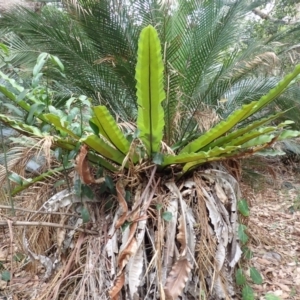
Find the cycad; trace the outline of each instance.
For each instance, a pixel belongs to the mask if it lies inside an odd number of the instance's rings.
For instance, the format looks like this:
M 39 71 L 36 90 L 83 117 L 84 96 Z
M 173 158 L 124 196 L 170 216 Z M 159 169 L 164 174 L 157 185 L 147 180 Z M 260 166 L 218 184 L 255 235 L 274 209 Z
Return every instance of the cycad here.
M 165 118 L 165 137 L 169 144 L 179 139 L 187 139 L 198 132 L 197 117 L 205 107 L 211 109 L 217 107 L 218 114 L 225 117 L 242 104 L 258 99 L 277 84 L 280 79 L 275 76 L 267 77 L 260 75 L 261 65 L 273 66 L 275 55 L 272 51 L 272 45 L 264 44 L 250 39 L 243 21 L 254 6 L 261 4 L 242 0 L 230 2 L 218 1 L 172 1 L 161 6 L 155 1 L 63 1 L 66 9 L 62 11 L 50 6 L 45 6 L 40 14 L 18 8 L 0 19 L 3 41 L 9 44 L 12 51 L 11 63 L 15 66 L 19 66 L 26 71 L 25 67 L 34 65 L 39 52 L 45 52 L 60 57 L 66 69 L 66 78 L 47 70 L 47 84 L 52 84 L 65 93 L 83 94 L 94 99 L 94 103 L 106 105 L 111 112 L 126 121 L 135 120 L 137 111 L 134 72 L 138 38 L 141 28 L 151 23 L 158 30 L 164 55 L 165 79 L 166 100 L 163 105 L 167 108 Z M 285 95 L 278 98 L 278 104 L 286 110 L 287 102 L 297 106 L 297 88 L 291 88 Z M 177 112 L 179 108 L 184 114 L 183 120 Z M 172 130 L 176 125 L 177 131 Z M 292 116 L 298 120 L 296 114 Z

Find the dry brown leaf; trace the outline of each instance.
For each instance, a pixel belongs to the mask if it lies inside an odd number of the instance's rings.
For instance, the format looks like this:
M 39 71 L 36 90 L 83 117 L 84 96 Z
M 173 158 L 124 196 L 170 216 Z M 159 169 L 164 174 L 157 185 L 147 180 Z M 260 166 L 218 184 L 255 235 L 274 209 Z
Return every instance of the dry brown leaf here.
M 186 241 L 186 228 L 184 223 L 183 222 L 185 221 L 181 214 L 181 216 L 179 218 L 179 222 L 178 231 L 179 231 L 176 237 L 181 246 L 180 248 L 180 252 L 181 254 L 184 253 L 185 255 L 187 246 Z
M 87 158 L 88 148 L 86 145 L 82 145 L 78 154 L 76 158 L 76 168 L 79 175 L 83 183 L 88 184 L 94 183 L 95 180 L 90 171 L 90 167 L 89 167 Z
M 116 183 L 117 199 L 122 210 L 122 213 L 120 217 L 117 221 L 115 225 L 116 230 L 117 229 L 121 227 L 124 223 L 125 222 L 127 217 L 128 209 L 127 203 L 125 199 L 125 189 L 122 180 L 120 180 Z
M 133 238 L 129 241 L 131 242 L 123 249 L 118 258 L 118 265 L 120 269 L 121 272 L 125 266 L 128 262 L 131 256 L 133 256 L 136 252 L 138 247 L 137 242 L 135 238 Z
M 113 286 L 109 292 L 109 297 L 110 295 L 111 300 L 118 300 L 119 298 L 119 293 L 123 286 L 125 281 L 125 272 L 122 272 L 116 279 L 114 286 Z
M 174 265 L 171 270 L 166 282 L 164 289 L 165 295 L 167 300 L 175 300 L 181 294 L 184 287 L 188 279 L 188 275 L 191 269 L 191 265 L 187 259 L 185 258 L 180 258 Z

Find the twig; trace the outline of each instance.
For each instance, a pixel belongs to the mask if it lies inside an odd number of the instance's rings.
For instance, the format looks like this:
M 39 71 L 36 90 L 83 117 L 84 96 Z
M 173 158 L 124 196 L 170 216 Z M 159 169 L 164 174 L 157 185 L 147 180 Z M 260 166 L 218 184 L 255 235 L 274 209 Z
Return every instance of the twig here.
M 98 232 L 96 231 L 80 228 L 76 228 L 72 226 L 67 225 L 63 225 L 55 223 L 45 222 L 37 222 L 19 221 L 13 221 L 9 223 L 13 226 L 43 226 L 48 227 L 63 228 L 72 230 L 76 230 L 81 232 L 88 233 L 94 235 L 98 235 Z M 0 227 L 8 227 L 8 221 L 0 221 Z
M 79 216 L 73 213 L 56 212 L 39 211 L 32 210 L 19 207 L 14 207 L 14 210 L 19 210 L 25 212 L 33 213 L 38 214 L 43 214 L 60 215 L 75 216 Z M 11 206 L 1 205 L 0 204 L 0 209 L 11 209 Z

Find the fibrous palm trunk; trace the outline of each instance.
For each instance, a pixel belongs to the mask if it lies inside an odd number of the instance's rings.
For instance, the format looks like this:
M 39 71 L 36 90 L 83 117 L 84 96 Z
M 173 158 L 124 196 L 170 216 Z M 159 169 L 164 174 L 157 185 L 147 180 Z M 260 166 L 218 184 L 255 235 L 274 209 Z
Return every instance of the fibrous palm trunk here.
M 78 238 L 71 229 L 64 232 L 64 240 L 57 244 L 56 263 L 50 266 L 48 257 L 40 255 L 35 257 L 46 267 L 48 284 L 39 293 L 38 299 L 189 299 L 201 299 L 205 294 L 207 299 L 234 299 L 235 293 L 233 278 L 234 268 L 241 255 L 237 237 L 237 199 L 240 195 L 237 181 L 226 170 L 216 166 L 196 171 L 186 178 L 175 181 L 160 174 L 152 167 L 143 172 L 143 176 L 126 176 L 116 178 L 115 191 L 110 194 L 106 192 L 99 192 L 96 200 L 77 197 L 75 191 L 63 191 L 51 197 L 43 206 L 41 210 L 51 212 L 64 209 L 67 205 L 71 209 L 80 206 L 88 208 L 91 222 L 87 223 L 86 229 L 99 231 L 99 236 L 91 236 L 80 232 Z M 75 226 L 83 222 L 81 218 L 63 217 L 64 224 Z M 33 246 L 24 241 L 25 248 L 34 256 L 34 251 L 28 249 Z M 95 185 L 95 196 L 100 188 Z M 49 290 L 49 286 L 56 287 Z
M 133 190 L 134 198 L 130 210 L 125 200 L 125 186 L 119 181 L 116 186 L 119 207 L 113 218 L 109 218 L 111 223 L 107 242 L 104 247 L 103 258 L 106 262 L 105 278 L 109 285 L 104 287 L 109 290 L 109 294 L 112 299 L 163 299 L 163 295 L 168 299 L 199 299 L 199 294 L 204 293 L 212 299 L 231 299 L 235 294 L 233 279 L 233 273 L 234 267 L 240 257 L 241 253 L 237 238 L 237 198 L 240 192 L 236 181 L 228 172 L 215 169 L 210 169 L 196 172 L 189 178 L 178 182 L 156 178 L 154 168 L 151 173 L 146 173 L 144 179 L 137 183 Z M 131 189 L 128 182 L 128 189 Z

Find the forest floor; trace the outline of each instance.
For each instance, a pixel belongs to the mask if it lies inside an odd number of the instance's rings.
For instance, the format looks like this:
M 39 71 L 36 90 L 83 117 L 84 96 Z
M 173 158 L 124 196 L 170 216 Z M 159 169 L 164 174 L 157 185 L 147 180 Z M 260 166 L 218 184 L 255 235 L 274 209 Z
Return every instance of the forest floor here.
M 250 270 L 251 267 L 255 267 L 263 277 L 263 285 L 257 285 L 251 284 L 251 280 L 248 280 L 256 295 L 254 299 L 264 300 L 267 293 L 271 293 L 279 297 L 278 299 L 300 300 L 300 168 L 300 164 L 293 163 L 286 165 L 281 162 L 278 159 L 273 161 L 249 161 L 243 166 L 244 170 L 241 184 L 243 197 L 248 201 L 250 208 L 250 216 L 241 221 L 248 227 L 247 232 L 249 239 L 247 246 L 253 253 L 253 257 L 249 260 L 243 260 L 241 264 L 242 270 Z M 0 241 L 0 268 L 5 268 L 5 264 L 1 263 L 5 261 L 9 264 L 11 260 L 7 252 L 10 249 L 6 247 L 9 242 L 9 234 L 0 233 L 0 236 L 7 236 L 7 241 Z M 21 300 L 19 297 L 7 298 L 4 296 L 10 288 L 6 281 L 0 279 L 0 300 L 4 299 Z M 19 276 L 26 281 L 18 282 L 23 288 L 30 289 L 35 284 L 32 280 L 33 276 L 28 273 L 27 282 L 23 276 Z M 38 283 L 38 278 L 36 275 L 36 280 Z
M 263 285 L 251 285 L 255 292 L 257 299 L 263 300 L 268 292 L 278 296 L 278 299 L 283 299 L 300 300 L 300 169 L 298 164 L 292 162 L 286 165 L 278 160 L 269 163 L 254 167 L 257 168 L 259 173 L 264 173 L 263 177 L 254 174 L 250 175 L 253 170 L 250 165 L 251 173 L 244 172 L 242 187 L 242 191 L 243 195 L 247 200 L 251 209 L 250 216 L 246 221 L 248 229 L 248 234 L 250 237 L 248 247 L 253 253 L 253 257 L 248 261 L 242 263 L 243 270 L 247 266 L 254 267 L 259 271 L 263 278 Z

